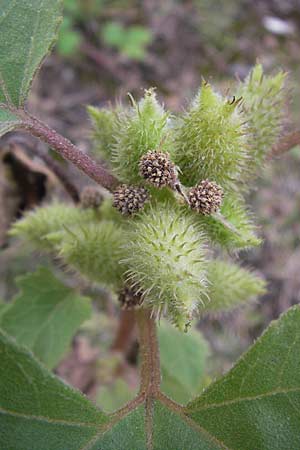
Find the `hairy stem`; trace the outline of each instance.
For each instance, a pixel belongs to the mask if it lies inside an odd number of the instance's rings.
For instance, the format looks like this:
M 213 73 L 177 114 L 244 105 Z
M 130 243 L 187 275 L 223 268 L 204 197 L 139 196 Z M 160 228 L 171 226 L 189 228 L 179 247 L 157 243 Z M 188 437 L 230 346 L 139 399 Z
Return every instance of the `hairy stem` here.
M 23 128 L 49 145 L 54 150 L 60 154 L 63 158 L 72 163 L 80 170 L 82 171 L 92 179 L 105 188 L 112 191 L 119 183 L 117 179 L 109 171 L 89 157 L 89 156 L 78 148 L 70 141 L 42 122 L 38 119 L 26 113 L 25 115 L 25 119 L 22 124 L 22 128 Z
M 110 349 L 114 351 L 119 351 L 125 353 L 128 351 L 132 337 L 134 333 L 135 325 L 135 317 L 133 311 L 121 311 L 118 329 L 116 334 L 115 339 Z
M 141 376 L 140 393 L 149 396 L 156 395 L 159 391 L 161 378 L 160 369 L 159 350 L 156 332 L 156 326 L 155 321 L 151 316 L 151 311 L 144 309 L 136 310 L 136 317 L 138 328 L 140 348 L 141 366 Z

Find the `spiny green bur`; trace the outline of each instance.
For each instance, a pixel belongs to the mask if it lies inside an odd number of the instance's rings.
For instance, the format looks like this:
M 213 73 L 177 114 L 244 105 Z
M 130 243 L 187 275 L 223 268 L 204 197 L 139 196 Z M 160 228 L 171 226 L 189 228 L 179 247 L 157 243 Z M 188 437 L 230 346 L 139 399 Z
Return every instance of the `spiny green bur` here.
M 148 213 L 143 214 L 130 232 L 127 245 L 125 249 L 126 257 L 123 262 L 128 267 L 127 276 L 127 284 L 141 288 L 144 293 L 144 304 L 151 306 L 158 316 L 165 312 L 169 313 L 174 323 L 181 329 L 191 318 L 195 310 L 207 300 L 205 295 L 206 289 L 206 271 L 204 237 L 202 233 L 195 227 L 191 218 L 183 214 L 178 210 L 166 204 L 152 208 Z
M 70 231 L 62 232 L 59 248 L 59 255 L 68 265 L 77 270 L 87 278 L 93 281 L 99 282 L 110 287 L 118 286 L 121 282 L 123 270 L 119 262 L 122 255 L 122 247 L 124 244 L 123 231 L 118 225 L 110 221 L 104 220 L 98 223 L 82 224 Z
M 167 121 L 168 115 L 157 101 L 155 93 L 152 89 L 145 93 L 144 98 L 138 103 L 133 102 L 133 106 L 125 113 L 118 114 L 117 127 L 118 131 L 115 137 L 115 143 L 113 147 L 113 156 L 112 161 L 115 172 L 120 179 L 125 182 L 130 184 L 138 184 L 143 181 L 139 172 L 139 164 L 141 156 L 151 150 L 155 150 L 160 147 L 162 151 L 166 150 L 167 144 L 166 140 L 167 136 Z
M 253 215 L 247 208 L 244 200 L 241 195 L 233 193 L 226 195 L 221 208 L 221 212 L 224 218 L 235 228 L 231 229 L 219 221 L 217 217 L 200 215 L 196 217 L 198 223 L 204 228 L 210 239 L 215 245 L 223 247 L 231 251 L 238 251 L 242 249 L 248 249 L 252 247 L 259 246 L 262 242 L 260 238 L 256 236 L 257 228 L 254 222 Z
M 10 231 L 10 236 L 20 236 L 33 244 L 37 248 L 43 250 L 52 250 L 53 245 L 45 238 L 48 234 L 63 230 L 64 227 L 72 227 L 74 224 L 87 223 L 94 219 L 96 215 L 95 211 L 91 209 L 87 209 L 83 210 L 67 204 L 55 201 L 51 204 L 46 206 L 37 208 L 30 212 L 25 214 L 25 216 L 14 224 Z
M 248 166 L 248 127 L 237 100 L 229 100 L 216 93 L 209 84 L 203 82 L 200 90 L 188 111 L 177 121 L 174 146 L 172 154 L 182 173 L 181 179 L 184 184 L 191 186 L 206 178 L 213 180 L 225 188 L 232 189 L 236 183 L 242 181 Z
M 209 293 L 208 293 L 210 300 L 205 309 L 208 312 L 214 312 L 230 310 L 260 295 L 265 293 L 266 287 L 264 280 L 247 270 L 242 268 L 235 264 L 218 260 L 209 262 L 208 267 L 208 271 L 207 275 L 209 283 Z
M 249 124 L 251 132 L 253 136 L 251 143 L 252 161 L 257 169 L 265 157 L 266 153 L 276 141 L 280 133 L 282 127 L 284 110 L 284 106 L 286 94 L 284 89 L 284 85 L 286 74 L 280 71 L 274 76 L 268 76 L 264 75 L 262 66 L 259 63 L 249 74 L 244 83 L 240 83 L 237 90 L 237 95 L 242 97 L 242 107 L 245 117 Z
M 88 106 L 87 110 L 93 125 L 93 130 L 92 137 L 93 145 L 92 149 L 95 156 L 102 157 L 109 161 L 111 160 L 112 153 L 112 147 L 114 143 L 114 137 L 117 130 L 116 127 L 116 123 L 117 115 L 116 111 L 109 109 L 100 109 L 92 106 Z
M 69 268 L 74 269 L 93 282 L 99 282 L 116 291 L 125 283 L 141 293 L 144 307 L 151 308 L 155 316 L 166 315 L 182 331 L 196 313 L 227 311 L 263 293 L 265 289 L 265 282 L 249 271 L 226 261 L 212 259 L 217 246 L 218 255 L 229 250 L 231 255 L 241 249 L 246 249 L 260 244 L 253 218 L 247 208 L 243 194 L 251 188 L 251 173 L 256 175 L 266 152 L 276 141 L 282 122 L 284 73 L 271 77 L 264 77 L 259 64 L 244 82 L 237 86 L 238 97 L 227 99 L 216 93 L 209 84 L 204 83 L 188 111 L 175 119 L 159 104 L 153 90 L 146 91 L 144 98 L 137 104 L 132 98 L 132 106 L 106 110 L 88 109 L 93 121 L 95 151 L 105 157 L 123 184 L 146 185 L 139 172 L 140 157 L 150 150 L 167 151 L 176 165 L 181 182 L 181 192 L 187 192 L 187 188 L 207 179 L 220 185 L 224 192 L 224 199 L 219 214 L 207 216 L 191 210 L 182 196 L 168 188 L 160 190 L 148 185 L 152 198 L 143 211 L 128 219 L 112 207 L 112 198 L 107 198 L 98 210 L 87 210 L 58 203 L 36 209 L 14 225 L 11 234 L 20 236 L 30 241 L 38 248 L 57 254 Z

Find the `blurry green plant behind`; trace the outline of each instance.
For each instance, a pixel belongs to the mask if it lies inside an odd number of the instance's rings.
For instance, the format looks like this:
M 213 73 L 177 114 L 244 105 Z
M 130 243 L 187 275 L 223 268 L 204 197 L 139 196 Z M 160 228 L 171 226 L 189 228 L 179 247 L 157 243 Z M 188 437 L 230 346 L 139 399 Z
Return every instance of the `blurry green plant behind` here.
M 110 47 L 116 50 L 121 54 L 131 59 L 138 60 L 143 60 L 146 55 L 146 48 L 153 40 L 151 30 L 141 25 L 132 25 L 125 27 L 120 23 L 115 21 L 107 21 L 102 25 L 103 18 L 109 9 L 117 6 L 125 8 L 127 6 L 117 1 L 109 2 L 106 0 L 91 0 L 87 1 L 79 0 L 64 0 L 64 8 L 65 12 L 63 22 L 60 31 L 57 45 L 57 49 L 60 55 L 66 57 L 73 57 L 79 49 L 81 44 L 85 38 L 84 33 L 87 29 L 90 35 L 89 25 L 91 21 L 96 19 L 98 32 L 94 33 L 93 39 L 97 47 L 105 46 Z
M 141 60 L 145 59 L 146 51 L 146 46 L 151 43 L 152 39 L 152 35 L 150 30 L 145 27 L 137 25 L 130 26 L 129 28 L 124 28 L 120 23 L 114 22 L 109 22 L 104 25 L 102 32 L 103 41 L 108 45 L 116 49 L 121 53 L 132 59 Z

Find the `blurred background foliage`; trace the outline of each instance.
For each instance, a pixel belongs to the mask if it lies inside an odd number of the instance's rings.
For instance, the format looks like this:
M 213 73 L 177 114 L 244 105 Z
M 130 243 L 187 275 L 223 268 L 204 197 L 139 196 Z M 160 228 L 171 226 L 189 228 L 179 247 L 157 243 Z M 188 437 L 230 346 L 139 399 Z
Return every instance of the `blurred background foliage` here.
M 35 84 L 30 104 L 33 111 L 61 133 L 70 138 L 86 151 L 90 150 L 91 125 L 86 112 L 86 105 L 105 106 L 116 101 L 126 101 L 127 92 L 140 97 L 143 89 L 155 86 L 159 97 L 173 112 L 182 111 L 205 77 L 223 92 L 229 94 L 234 78 L 243 79 L 258 59 L 269 74 L 280 68 L 288 72 L 290 94 L 286 101 L 284 134 L 300 127 L 300 0 L 163 0 L 65 0 L 65 15 L 55 52 L 47 60 Z M 160 330 L 163 383 L 163 390 L 180 402 L 185 402 L 231 365 L 273 319 L 290 306 L 300 301 L 300 148 L 296 146 L 287 154 L 264 168 L 263 174 L 249 200 L 261 227 L 260 234 L 264 244 L 255 251 L 240 253 L 241 264 L 251 264 L 268 281 L 268 292 L 259 303 L 246 306 L 230 314 L 204 317 L 189 336 L 185 336 L 163 323 Z M 120 406 L 134 395 L 137 385 L 137 345 L 130 314 L 122 312 L 120 321 L 116 299 L 111 299 L 105 289 L 96 285 L 90 286 L 68 273 L 63 276 L 67 283 L 94 299 L 94 315 L 80 329 L 72 344 L 72 349 L 55 369 L 58 374 L 93 398 L 108 411 Z M 1 141 L 0 178 L 0 296 L 0 312 L 17 293 L 16 276 L 35 269 L 40 263 L 62 274 L 51 259 L 33 252 L 17 240 L 6 237 L 10 224 L 27 210 L 54 197 L 68 200 L 67 194 L 52 172 L 36 154 L 36 150 L 44 152 L 45 148 L 25 134 L 15 132 Z M 80 191 L 87 181 L 73 169 L 60 161 L 50 153 L 54 162 L 59 162 Z

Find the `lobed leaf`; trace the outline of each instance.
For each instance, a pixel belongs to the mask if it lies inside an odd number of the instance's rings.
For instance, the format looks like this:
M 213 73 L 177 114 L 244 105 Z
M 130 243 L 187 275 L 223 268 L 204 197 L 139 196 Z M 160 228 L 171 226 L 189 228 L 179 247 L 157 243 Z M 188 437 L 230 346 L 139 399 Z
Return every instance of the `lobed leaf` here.
M 240 450 L 287 450 L 300 448 L 300 420 L 299 416 L 300 400 L 300 306 L 293 307 L 277 321 L 272 323 L 262 336 L 238 362 L 230 372 L 207 388 L 205 392 L 187 406 L 186 413 L 198 426 L 203 428 L 215 438 L 219 444 L 214 448 Z
M 68 449 L 77 450 L 82 449 L 99 431 L 108 422 L 108 418 L 80 393 L 71 388 L 48 372 L 33 356 L 29 351 L 20 346 L 11 338 L 0 330 L 0 441 L 2 449 L 25 450 L 64 450 Z
M 0 107 L 0 136 L 1 136 L 12 130 L 18 126 L 21 122 L 20 118 L 18 116 L 7 110 L 1 109 L 1 104 Z

